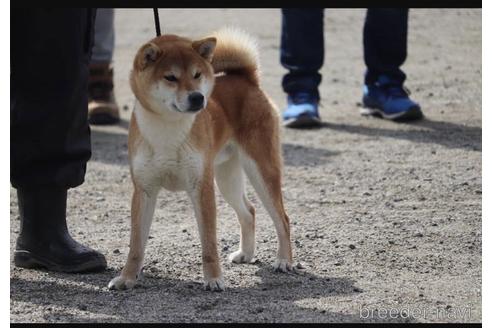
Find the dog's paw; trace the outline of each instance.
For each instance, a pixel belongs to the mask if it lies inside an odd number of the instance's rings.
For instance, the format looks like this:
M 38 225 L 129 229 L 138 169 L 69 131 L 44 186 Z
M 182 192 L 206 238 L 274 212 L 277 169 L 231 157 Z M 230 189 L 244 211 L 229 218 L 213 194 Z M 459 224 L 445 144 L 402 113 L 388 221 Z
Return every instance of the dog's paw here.
M 204 289 L 207 290 L 220 292 L 225 290 L 225 286 L 224 282 L 222 278 L 213 278 L 205 280 L 204 285 Z
M 114 278 L 109 282 L 108 287 L 111 290 L 126 290 L 131 289 L 135 286 L 136 282 L 136 279 L 129 278 L 122 276 L 118 276 Z
M 292 264 L 289 260 L 285 259 L 276 259 L 273 265 L 275 271 L 278 272 L 291 272 L 296 271 Z
M 232 253 L 231 253 L 228 258 L 230 262 L 238 264 L 241 263 L 251 263 L 253 259 L 254 255 L 255 254 L 247 254 L 240 250 L 237 251 Z

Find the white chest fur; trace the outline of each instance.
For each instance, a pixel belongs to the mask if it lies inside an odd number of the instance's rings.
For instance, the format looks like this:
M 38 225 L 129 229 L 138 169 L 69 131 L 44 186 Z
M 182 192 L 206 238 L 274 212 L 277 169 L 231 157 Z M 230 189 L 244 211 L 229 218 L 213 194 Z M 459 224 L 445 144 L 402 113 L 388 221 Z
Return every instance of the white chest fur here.
M 189 142 L 188 136 L 195 117 L 186 113 L 182 120 L 168 122 L 162 119 L 156 115 L 146 112 L 137 104 L 135 111 L 136 118 L 143 140 L 139 145 L 137 150 L 132 159 L 132 167 L 134 178 L 141 184 L 144 189 L 163 187 L 171 191 L 195 189 L 203 172 L 203 156 Z

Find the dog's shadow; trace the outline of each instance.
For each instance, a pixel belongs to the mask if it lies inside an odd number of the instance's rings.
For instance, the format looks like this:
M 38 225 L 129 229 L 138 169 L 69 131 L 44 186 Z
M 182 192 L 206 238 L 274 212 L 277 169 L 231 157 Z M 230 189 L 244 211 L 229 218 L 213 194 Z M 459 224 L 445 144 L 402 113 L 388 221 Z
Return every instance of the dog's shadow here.
M 101 273 L 87 274 L 70 274 L 47 272 L 43 280 L 35 281 L 13 277 L 10 282 L 11 301 L 41 306 L 49 309 L 42 314 L 45 321 L 84 322 L 140 322 L 144 321 L 159 322 L 341 322 L 367 322 L 356 312 L 349 314 L 310 307 L 317 302 L 308 301 L 317 298 L 321 304 L 337 303 L 338 297 L 350 298 L 365 292 L 356 286 L 353 280 L 337 277 L 318 276 L 303 270 L 298 273 L 277 273 L 269 264 L 257 263 L 253 265 L 259 269 L 253 275 L 260 278 L 253 286 L 243 287 L 237 284 L 233 285 L 226 279 L 227 290 L 219 293 L 204 290 L 200 280 L 169 278 L 164 273 L 146 272 L 134 289 L 125 291 L 109 291 L 106 286 L 110 279 L 118 274 L 120 270 L 108 269 Z M 406 318 L 392 318 L 391 322 L 409 322 L 414 320 Z M 373 317 L 370 321 L 387 321 Z M 244 280 L 256 278 L 244 275 Z

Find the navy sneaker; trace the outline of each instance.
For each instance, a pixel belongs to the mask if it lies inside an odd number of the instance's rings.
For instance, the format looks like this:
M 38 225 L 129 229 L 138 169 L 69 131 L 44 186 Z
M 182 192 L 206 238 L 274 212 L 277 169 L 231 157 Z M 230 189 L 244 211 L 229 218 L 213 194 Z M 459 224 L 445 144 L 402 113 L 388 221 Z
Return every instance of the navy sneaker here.
M 294 128 L 303 128 L 316 127 L 321 125 L 321 120 L 318 113 L 318 105 L 319 101 L 316 96 L 310 93 L 300 92 L 301 93 L 289 94 L 288 97 L 288 104 L 283 113 L 283 123 L 285 127 Z
M 409 97 L 409 91 L 400 83 L 393 81 L 386 76 L 380 76 L 376 83 L 369 85 L 364 85 L 362 103 L 363 101 L 363 108 L 361 108 L 361 115 L 372 115 L 395 121 L 407 121 L 421 119 L 423 115 L 419 104 L 413 101 Z

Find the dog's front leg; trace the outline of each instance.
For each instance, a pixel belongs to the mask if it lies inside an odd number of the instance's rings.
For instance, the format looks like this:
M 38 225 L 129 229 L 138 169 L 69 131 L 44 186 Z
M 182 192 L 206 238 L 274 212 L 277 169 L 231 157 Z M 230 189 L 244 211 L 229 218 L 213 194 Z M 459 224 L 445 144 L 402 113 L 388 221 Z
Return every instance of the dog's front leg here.
M 116 289 L 120 290 L 133 288 L 139 276 L 143 266 L 144 252 L 147 241 L 155 207 L 157 195 L 157 190 L 146 191 L 136 186 L 135 187 L 132 199 L 131 214 L 131 226 L 130 249 L 126 263 L 120 275 L 111 280 L 108 286 L 109 289 Z
M 221 291 L 225 289 L 219 259 L 217 247 L 216 228 L 216 209 L 214 189 L 213 173 L 211 169 L 206 169 L 203 177 L 189 189 L 188 193 L 193 203 L 201 241 L 202 249 L 202 260 L 204 279 L 204 286 L 206 290 Z

